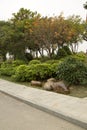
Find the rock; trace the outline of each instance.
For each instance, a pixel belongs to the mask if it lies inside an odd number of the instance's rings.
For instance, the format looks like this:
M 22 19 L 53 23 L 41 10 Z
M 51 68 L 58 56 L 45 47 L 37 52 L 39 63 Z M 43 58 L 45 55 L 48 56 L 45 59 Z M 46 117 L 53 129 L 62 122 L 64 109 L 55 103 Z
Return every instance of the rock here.
M 51 81 L 49 81 L 45 83 L 43 87 L 43 89 L 50 91 L 53 90 L 52 85 L 53 87 L 53 82 Z
M 53 84 L 56 80 L 54 78 L 50 78 L 50 80 L 49 78 L 45 84 L 44 83 L 43 89 L 50 91 L 53 90 Z
M 51 87 L 53 87 L 53 91 L 60 93 L 67 94 L 71 93 L 70 92 L 70 91 L 65 85 L 63 81 L 58 81 L 60 82 L 54 82 L 53 86 Z
M 42 86 L 42 83 L 40 81 L 36 81 L 32 80 L 31 83 L 32 86 Z
M 58 93 L 69 94 L 70 92 L 70 90 L 68 89 L 63 81 L 58 81 L 60 82 L 57 81 L 53 78 L 49 79 L 48 79 L 46 83 L 45 83 L 43 87 L 44 89 L 49 91 L 53 90 L 53 91 Z
M 55 78 L 51 78 L 46 81 L 48 82 L 52 82 L 50 81 L 54 82 L 57 80 Z

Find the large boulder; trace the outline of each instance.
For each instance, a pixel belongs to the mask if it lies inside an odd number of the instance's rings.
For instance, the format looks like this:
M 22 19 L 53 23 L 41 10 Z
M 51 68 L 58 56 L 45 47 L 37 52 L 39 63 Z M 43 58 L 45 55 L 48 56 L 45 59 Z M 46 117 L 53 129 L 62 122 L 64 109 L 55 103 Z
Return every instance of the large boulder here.
M 43 87 L 45 90 L 52 91 L 59 93 L 68 94 L 70 93 L 70 91 L 67 87 L 63 81 L 57 81 L 53 78 L 49 79 L 48 79 L 46 83 L 45 83 Z

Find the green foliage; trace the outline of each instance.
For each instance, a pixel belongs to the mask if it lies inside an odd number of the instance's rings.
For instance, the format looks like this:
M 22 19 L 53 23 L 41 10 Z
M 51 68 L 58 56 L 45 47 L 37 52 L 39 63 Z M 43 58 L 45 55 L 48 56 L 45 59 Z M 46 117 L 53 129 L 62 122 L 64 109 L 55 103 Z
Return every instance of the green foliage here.
M 42 62 L 40 60 L 32 60 L 28 63 L 30 64 L 28 65 L 39 64 Z
M 47 79 L 52 76 L 52 74 L 51 65 L 47 64 L 34 64 L 32 65 L 27 66 L 25 65 L 21 65 L 18 67 L 17 68 L 15 72 L 15 75 L 12 76 L 13 79 L 17 81 L 22 81 L 22 82 L 26 81 L 37 80 L 43 80 Z
M 51 69 L 49 64 L 37 64 L 32 66 L 31 64 L 27 69 L 26 73 L 26 77 L 27 81 L 32 80 L 44 80 L 50 77 L 51 74 L 52 76 L 51 71 Z
M 84 62 L 86 58 L 86 54 L 84 52 L 80 52 L 76 54 L 73 56 L 79 60 L 83 61 Z
M 19 66 L 18 66 L 16 70 L 14 75 L 12 75 L 12 79 L 16 81 L 21 81 L 22 82 L 26 81 L 25 74 L 26 76 L 26 70 L 27 66 L 25 65 L 21 65 Z
M 0 69 L 1 75 L 7 76 L 11 76 L 15 73 L 15 69 L 17 68 L 11 67 L 3 67 L 1 68 Z
M 59 60 L 48 60 L 44 63 L 50 64 L 59 63 L 61 61 Z
M 72 54 L 70 48 L 67 46 L 63 46 L 63 48 L 67 54 L 67 55 L 71 55 Z
M 84 5 L 83 3 L 83 6 L 86 10 L 87 8 L 87 1 Z
M 8 60 L 4 62 L 2 62 L 1 67 L 2 68 L 4 68 L 12 66 L 12 61 Z
M 57 77 L 62 80 L 64 80 L 71 84 L 79 84 L 77 85 L 82 84 L 87 84 L 87 66 L 85 66 L 85 65 L 82 61 L 75 59 L 77 58 L 71 57 L 69 57 L 65 59 L 65 61 L 60 64 L 59 64 L 57 72 Z
M 67 55 L 66 51 L 62 48 L 59 48 L 57 55 L 57 59 L 58 57 L 59 59 L 67 56 Z
M 33 56 L 29 53 L 25 53 L 25 58 L 26 56 L 27 61 L 33 60 Z
M 4 62 L 1 64 L 1 70 L 0 68 L 1 74 L 2 75 L 6 76 L 10 76 L 14 75 L 17 65 L 18 66 L 25 63 L 23 62 L 25 61 L 17 60 L 13 61 L 9 60 Z
M 59 63 L 53 63 L 55 64 L 51 64 L 51 73 L 52 75 L 50 76 L 56 78 L 57 77 L 58 79 L 57 74 L 57 70 Z
M 15 60 L 13 61 L 12 62 L 12 66 L 14 67 L 25 64 L 26 63 L 22 60 Z

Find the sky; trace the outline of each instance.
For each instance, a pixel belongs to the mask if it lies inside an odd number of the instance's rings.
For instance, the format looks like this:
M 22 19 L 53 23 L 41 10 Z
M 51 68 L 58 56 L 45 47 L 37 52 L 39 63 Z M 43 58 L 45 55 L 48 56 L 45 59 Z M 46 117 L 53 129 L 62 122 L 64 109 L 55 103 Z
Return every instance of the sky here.
M 60 15 L 60 14 L 62 11 L 65 17 L 66 17 L 70 16 L 74 14 L 75 15 L 80 15 L 80 16 L 84 21 L 86 18 L 86 13 L 87 11 L 83 8 L 83 4 L 87 3 L 86 2 L 86 0 L 0 0 L 0 20 L 7 20 L 11 18 L 12 17 L 12 13 L 16 13 L 20 10 L 19 9 L 23 7 L 23 8 L 30 9 L 32 11 L 36 11 L 42 15 L 40 16 L 56 16 Z M 86 51 L 87 47 L 87 43 L 85 42 L 84 42 L 80 45 L 79 50 L 80 51 Z

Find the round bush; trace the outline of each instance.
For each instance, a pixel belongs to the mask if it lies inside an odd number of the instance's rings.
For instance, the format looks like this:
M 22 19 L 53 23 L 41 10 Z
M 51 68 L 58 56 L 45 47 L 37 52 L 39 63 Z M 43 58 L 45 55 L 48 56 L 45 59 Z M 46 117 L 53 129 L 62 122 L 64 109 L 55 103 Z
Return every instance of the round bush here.
M 51 73 L 52 75 L 50 76 L 56 78 L 57 76 L 57 69 L 59 64 L 57 63 L 53 63 L 55 64 L 51 64 Z
M 69 57 L 65 59 L 65 61 L 60 64 L 59 64 L 57 72 L 57 77 L 62 80 L 64 80 L 71 84 L 79 84 L 77 85 L 82 84 L 86 84 L 87 82 L 87 66 L 85 66 L 85 65 L 82 61 L 78 60 L 77 59 L 72 57 Z
M 21 65 L 19 66 L 18 66 L 16 70 L 14 75 L 12 76 L 13 80 L 18 81 L 22 81 L 22 82 L 26 81 L 26 70 L 27 66 L 25 65 Z
M 37 64 L 35 65 L 31 65 L 27 67 L 26 74 L 26 79 L 27 81 L 36 80 L 44 80 L 50 77 L 51 74 L 52 76 L 50 65 L 48 64 Z

